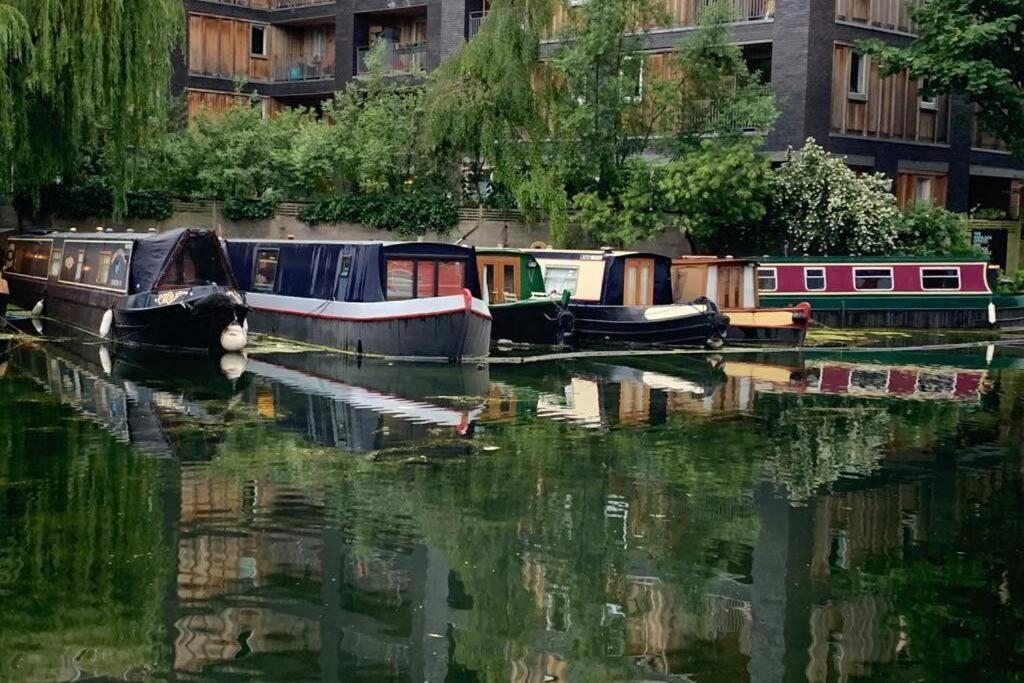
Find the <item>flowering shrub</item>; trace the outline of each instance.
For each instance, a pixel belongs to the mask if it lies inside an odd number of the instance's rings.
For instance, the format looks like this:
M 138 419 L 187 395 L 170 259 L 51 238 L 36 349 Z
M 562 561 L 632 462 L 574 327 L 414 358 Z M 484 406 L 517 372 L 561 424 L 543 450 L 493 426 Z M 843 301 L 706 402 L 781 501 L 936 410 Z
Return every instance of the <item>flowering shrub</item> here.
M 890 193 L 891 181 L 880 173 L 858 174 L 846 166 L 844 159 L 829 154 L 810 137 L 799 152 L 789 151 L 786 161 L 770 176 L 771 216 L 790 253 L 815 254 L 884 254 L 893 252 L 899 232 L 899 213 L 894 195 Z

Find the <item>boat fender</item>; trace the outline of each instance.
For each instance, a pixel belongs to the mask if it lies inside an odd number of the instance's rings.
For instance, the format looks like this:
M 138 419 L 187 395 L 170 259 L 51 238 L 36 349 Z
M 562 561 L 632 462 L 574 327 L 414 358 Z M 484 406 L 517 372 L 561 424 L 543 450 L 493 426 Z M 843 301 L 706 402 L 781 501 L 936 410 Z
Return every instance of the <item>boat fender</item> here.
M 989 324 L 994 326 L 997 321 L 997 313 L 995 303 L 990 301 L 987 307 L 988 319 Z
M 44 300 L 39 300 L 34 306 L 31 310 L 30 314 L 32 318 L 38 318 L 42 317 L 44 309 Z
M 114 317 L 112 310 L 108 309 L 104 312 L 99 329 L 99 336 L 105 339 L 109 337 L 113 328 Z
M 245 370 L 247 364 L 247 360 L 244 355 L 237 353 L 226 353 L 221 358 L 219 363 L 221 371 L 228 380 L 235 380 L 242 376 Z
M 236 322 L 233 322 L 225 327 L 220 336 L 220 343 L 223 350 L 232 353 L 236 353 L 244 349 L 247 344 L 247 334 L 241 325 Z
M 249 330 L 249 328 L 248 319 L 247 318 L 243 320 L 242 324 L 242 328 L 247 334 Z
M 720 336 L 715 336 L 708 339 L 705 343 L 705 347 L 709 350 L 717 350 L 721 349 L 724 345 L 724 341 Z
M 101 366 L 105 374 L 109 376 L 112 372 L 113 367 L 112 362 L 112 358 L 108 348 L 104 345 L 100 345 L 98 352 Z

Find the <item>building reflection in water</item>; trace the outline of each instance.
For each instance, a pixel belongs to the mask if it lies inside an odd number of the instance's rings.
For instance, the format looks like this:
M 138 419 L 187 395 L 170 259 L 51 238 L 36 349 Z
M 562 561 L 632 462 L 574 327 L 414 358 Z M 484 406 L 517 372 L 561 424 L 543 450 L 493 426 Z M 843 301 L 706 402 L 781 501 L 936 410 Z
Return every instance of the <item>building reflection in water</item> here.
M 960 554 L 982 569 L 993 550 L 973 544 L 972 535 L 986 514 L 1005 547 L 1020 547 L 1021 527 L 998 515 L 1008 501 L 1024 498 L 1018 445 L 1012 459 L 1004 456 L 1021 435 L 994 422 L 961 427 L 965 413 L 1004 389 L 987 371 L 835 362 L 593 363 L 525 371 L 458 369 L 439 378 L 343 359 L 284 354 L 248 361 L 245 377 L 212 390 L 150 386 L 63 351 L 21 353 L 12 361 L 104 429 L 154 455 L 177 457 L 176 578 L 166 609 L 173 671 L 183 677 L 224 676 L 296 680 L 455 680 L 486 669 L 493 679 L 528 683 L 557 680 L 844 681 L 883 675 L 895 665 L 916 665 L 938 649 L 914 595 L 897 590 L 914 575 Z M 772 478 L 770 441 L 787 450 L 786 416 L 810 406 L 844 416 L 869 406 L 866 422 L 884 421 L 876 459 L 860 473 L 827 464 L 810 495 L 793 496 L 793 478 Z M 501 445 L 502 459 L 431 470 L 324 457 L 314 447 L 351 455 L 439 441 L 469 442 L 478 438 Z M 206 449 L 184 448 L 176 430 L 183 418 L 207 425 Z M 1020 565 L 1002 570 L 1004 595 L 1018 596 L 1022 588 Z M 863 424 L 843 422 L 844 436 L 863 441 Z M 931 435 L 917 447 L 900 420 Z M 560 453 L 538 453 L 538 443 L 572 444 Z M 986 584 L 964 599 L 992 594 Z M 951 428 L 958 441 L 936 438 Z

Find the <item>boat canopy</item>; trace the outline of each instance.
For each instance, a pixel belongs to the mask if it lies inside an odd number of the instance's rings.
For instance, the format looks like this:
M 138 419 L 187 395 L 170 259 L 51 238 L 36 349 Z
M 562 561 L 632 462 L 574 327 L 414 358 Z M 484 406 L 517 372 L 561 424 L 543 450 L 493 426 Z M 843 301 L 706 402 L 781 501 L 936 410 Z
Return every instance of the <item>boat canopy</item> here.
M 184 287 L 208 283 L 234 287 L 234 280 L 224 251 L 217 236 L 212 231 L 182 228 L 160 233 L 102 232 L 43 232 L 20 235 L 10 239 L 9 261 L 18 263 L 18 245 L 37 244 L 31 258 L 39 263 L 39 274 L 45 279 L 49 268 L 49 277 L 69 285 L 79 285 L 124 292 L 124 265 L 128 263 L 128 295 L 161 288 Z
M 647 276 L 653 305 L 672 304 L 673 300 L 671 277 L 672 258 L 659 254 L 642 252 L 587 250 L 529 250 L 544 270 L 545 287 L 558 290 L 565 269 L 573 269 L 572 299 L 576 301 L 616 306 L 624 304 L 627 267 L 646 262 L 653 266 Z
M 399 298 L 413 298 L 459 293 L 465 288 L 479 298 L 480 288 L 475 262 L 475 252 L 471 247 L 424 242 L 255 240 L 228 240 L 227 251 L 241 288 L 246 291 L 260 291 L 285 296 L 354 302 L 378 302 Z M 423 287 L 429 280 L 429 292 Z

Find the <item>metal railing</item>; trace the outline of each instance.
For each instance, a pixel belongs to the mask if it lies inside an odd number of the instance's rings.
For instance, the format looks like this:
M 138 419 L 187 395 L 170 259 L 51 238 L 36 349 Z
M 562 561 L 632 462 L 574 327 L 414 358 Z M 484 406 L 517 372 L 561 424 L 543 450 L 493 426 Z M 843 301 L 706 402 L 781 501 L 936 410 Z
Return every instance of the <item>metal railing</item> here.
M 774 17 L 774 0 L 734 0 L 733 4 L 734 12 L 734 20 L 739 22 L 750 21 L 760 21 Z
M 324 64 L 321 58 L 310 57 L 277 62 L 275 66 L 273 76 L 274 82 L 297 82 L 335 79 L 335 68 L 333 63 Z
M 879 29 L 902 33 L 913 34 L 917 33 L 917 27 L 911 16 L 913 10 L 923 4 L 924 0 L 836 0 L 836 20 L 860 24 L 866 24 Z
M 730 111 L 728 107 L 724 107 L 721 102 L 710 100 L 701 100 L 696 103 L 696 107 L 687 114 L 686 119 L 688 127 L 698 131 L 707 131 L 711 133 L 713 129 L 719 131 L 729 130 L 740 132 L 757 132 L 759 126 L 755 123 L 738 116 L 736 112 Z
M 337 0 L 206 0 L 210 2 L 247 8 L 251 9 L 272 10 L 283 10 L 314 6 L 331 5 L 336 4 Z
M 425 41 L 416 43 L 391 43 L 385 48 L 384 57 L 384 63 L 389 71 L 397 73 L 417 73 L 425 70 L 427 44 Z M 357 49 L 357 74 L 364 74 L 369 72 L 369 68 L 365 58 L 374 46 L 362 46 Z
M 470 12 L 468 27 L 468 38 L 472 39 L 479 31 L 481 23 L 486 16 L 486 10 L 479 11 Z

